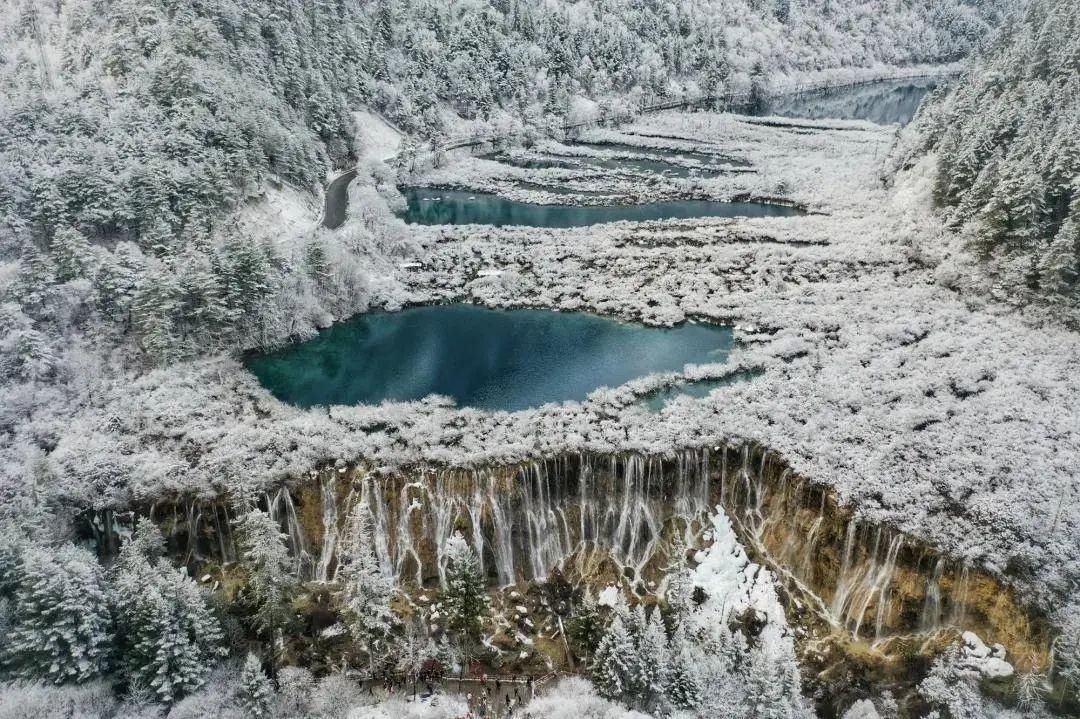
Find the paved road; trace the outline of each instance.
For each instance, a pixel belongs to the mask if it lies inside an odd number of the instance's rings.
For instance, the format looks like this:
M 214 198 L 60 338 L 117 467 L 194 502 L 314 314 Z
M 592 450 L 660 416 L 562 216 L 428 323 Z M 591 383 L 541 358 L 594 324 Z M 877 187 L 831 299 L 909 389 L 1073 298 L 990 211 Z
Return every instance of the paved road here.
M 353 168 L 345 172 L 329 184 L 326 189 L 324 209 L 323 224 L 326 228 L 334 229 L 341 226 L 346 219 L 348 203 L 348 187 L 351 181 L 356 177 L 357 169 Z

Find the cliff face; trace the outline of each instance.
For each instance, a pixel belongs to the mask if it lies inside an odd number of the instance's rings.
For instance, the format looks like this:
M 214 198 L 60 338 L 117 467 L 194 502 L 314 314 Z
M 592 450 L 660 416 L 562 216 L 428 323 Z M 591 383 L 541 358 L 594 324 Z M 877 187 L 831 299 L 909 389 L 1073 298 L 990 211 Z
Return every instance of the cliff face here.
M 262 503 L 281 524 L 298 574 L 314 596 L 335 580 L 340 531 L 349 512 L 359 504 L 372 514 L 378 558 L 416 598 L 445 579 L 447 539 L 457 530 L 476 548 L 492 589 L 512 587 L 529 594 L 574 584 L 600 588 L 616 583 L 645 603 L 659 601 L 675 551 L 709 544 L 706 521 L 710 509 L 722 506 L 752 560 L 772 569 L 781 582 L 787 618 L 794 627 L 806 690 L 817 697 L 819 712 L 828 717 L 861 696 L 891 689 L 912 717 L 921 710 L 914 690 L 935 656 L 967 630 L 1005 647 L 1009 661 L 1021 672 L 1048 667 L 1050 628 L 1001 578 L 947 556 L 891 528 L 862 522 L 827 489 L 795 475 L 776 454 L 757 447 L 716 447 L 664 457 L 637 455 L 568 455 L 520 465 L 469 470 L 415 468 L 391 473 L 341 463 L 310 472 L 308 477 L 263 496 Z M 230 511 L 224 501 L 176 501 L 146 509 L 164 529 L 175 557 L 190 564 L 235 562 L 237 555 L 230 527 Z M 112 515 L 90 517 L 100 547 L 110 552 L 124 523 Z M 228 595 L 230 570 L 221 568 L 221 588 Z M 560 645 L 549 659 L 557 664 L 566 658 Z

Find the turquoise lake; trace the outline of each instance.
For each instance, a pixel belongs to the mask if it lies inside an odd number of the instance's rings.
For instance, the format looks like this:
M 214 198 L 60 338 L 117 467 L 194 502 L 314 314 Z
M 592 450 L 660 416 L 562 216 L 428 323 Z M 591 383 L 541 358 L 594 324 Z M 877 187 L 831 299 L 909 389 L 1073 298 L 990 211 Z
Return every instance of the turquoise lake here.
M 385 400 L 409 402 L 435 393 L 453 398 L 459 406 L 513 411 L 555 402 L 583 399 L 599 386 L 616 387 L 632 379 L 656 372 L 680 371 L 688 363 L 699 364 L 723 361 L 734 345 L 732 329 L 718 325 L 686 324 L 671 328 L 655 328 L 621 322 L 585 313 L 562 313 L 545 310 L 494 310 L 467 305 L 417 307 L 394 313 L 370 313 L 335 325 L 309 341 L 246 359 L 246 366 L 277 399 L 298 406 L 376 404 Z
M 711 217 L 780 217 L 802 215 L 802 210 L 784 205 L 750 202 L 720 202 L 701 200 L 676 200 L 633 205 L 576 206 L 572 205 L 539 205 L 510 200 L 493 194 L 419 187 L 407 187 L 401 189 L 408 205 L 402 216 L 408 223 L 428 225 L 478 224 L 497 226 L 521 226 L 555 228 L 578 227 L 618 221 L 641 221 Z

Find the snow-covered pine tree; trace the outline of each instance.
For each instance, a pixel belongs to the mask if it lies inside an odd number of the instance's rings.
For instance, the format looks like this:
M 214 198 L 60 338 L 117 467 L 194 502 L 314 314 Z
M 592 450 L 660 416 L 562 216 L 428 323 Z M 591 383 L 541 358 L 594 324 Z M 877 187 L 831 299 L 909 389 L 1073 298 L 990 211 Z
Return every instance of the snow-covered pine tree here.
M 607 698 L 628 703 L 633 700 L 635 681 L 639 673 L 637 648 L 622 618 L 616 614 L 597 648 L 592 667 L 592 679 L 599 693 Z
M 662 706 L 669 675 L 670 663 L 667 638 L 658 612 L 654 612 L 652 617 L 647 619 L 637 646 L 638 663 L 634 682 L 638 706 L 647 711 L 654 712 Z
M 62 227 L 57 230 L 53 236 L 50 251 L 55 267 L 55 276 L 57 281 L 64 282 L 81 277 L 88 277 L 92 275 L 96 259 L 93 249 L 85 236 L 75 228 L 69 227 Z
M 347 618 L 347 625 L 356 645 L 367 654 L 369 667 L 372 671 L 386 659 L 392 647 L 392 634 L 397 622 L 390 605 L 396 590 L 394 577 L 384 572 L 376 556 L 373 543 L 370 513 L 366 505 L 357 504 L 350 513 L 340 548 L 337 577 L 342 587 L 343 603 Z
M 287 604 L 289 594 L 295 583 L 285 539 L 278 524 L 268 514 L 257 507 L 251 505 L 238 521 L 236 531 L 244 567 L 248 574 L 247 599 L 252 608 L 252 622 L 256 630 L 262 633 L 272 645 L 276 644 L 279 631 L 292 616 Z
M 566 625 L 568 639 L 572 648 L 577 655 L 588 659 L 595 651 L 604 634 L 603 620 L 600 616 L 596 600 L 590 591 L 586 588 L 581 602 L 574 610 Z
M 5 639 L 4 661 L 9 672 L 15 676 L 28 679 L 43 679 L 54 683 L 83 682 L 105 674 L 109 666 L 113 627 L 108 597 L 99 563 L 90 552 L 72 545 L 65 545 L 58 548 L 28 546 L 22 553 L 17 570 L 10 632 Z
M 445 588 L 442 593 L 442 598 L 448 617 L 447 627 L 453 632 L 463 637 L 474 639 L 478 638 L 481 626 L 481 618 L 487 607 L 487 598 L 484 581 L 476 553 L 468 544 L 460 532 L 455 532 L 447 541 L 447 555 L 448 563 Z
M 752 648 L 750 662 L 746 674 L 747 680 L 746 707 L 749 716 L 765 719 L 786 719 L 792 715 L 798 704 L 799 696 L 795 658 L 777 647 L 773 647 L 767 636 L 762 643 Z
M 203 593 L 183 568 L 175 568 L 163 557 L 164 541 L 158 529 L 148 519 L 138 521 L 132 539 L 122 547 L 113 574 L 112 601 L 117 621 L 120 662 L 126 680 L 132 687 L 141 687 L 153 693 L 158 702 L 171 703 L 199 688 L 204 684 L 216 660 L 224 656 L 223 635 L 219 622 L 211 611 Z
M 680 625 L 676 629 L 669 645 L 670 664 L 666 689 L 666 695 L 672 706 L 678 709 L 696 709 L 701 703 L 703 687 L 691 654 L 684 625 Z
M 263 671 L 260 660 L 252 653 L 248 653 L 241 673 L 237 696 L 238 703 L 245 716 L 251 719 L 265 719 L 271 716 L 274 704 L 274 693 L 270 679 Z

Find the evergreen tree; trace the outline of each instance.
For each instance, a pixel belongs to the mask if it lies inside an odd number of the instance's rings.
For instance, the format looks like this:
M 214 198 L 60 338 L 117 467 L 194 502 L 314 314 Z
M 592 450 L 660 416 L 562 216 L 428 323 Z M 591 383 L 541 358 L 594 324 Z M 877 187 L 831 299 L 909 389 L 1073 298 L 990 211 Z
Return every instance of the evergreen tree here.
M 271 681 L 263 671 L 260 660 L 252 653 L 248 653 L 240 678 L 240 682 L 237 694 L 238 703 L 245 716 L 251 719 L 265 719 L 272 716 L 274 695 Z
M 487 597 L 478 559 L 473 549 L 469 546 L 460 532 L 456 532 L 447 540 L 447 555 L 448 563 L 446 585 L 441 595 L 448 619 L 448 629 L 464 637 L 475 640 L 479 637 L 482 616 L 487 608 Z
M 313 239 L 305 245 L 303 259 L 305 268 L 310 277 L 320 286 L 324 286 L 330 281 L 330 266 L 325 245 L 320 239 Z
M 610 699 L 626 702 L 632 701 L 636 678 L 639 674 L 638 667 L 637 649 L 621 617 L 616 616 L 598 645 L 592 666 L 592 679 L 600 694 Z
M 669 650 L 670 662 L 666 693 L 668 699 L 674 708 L 692 710 L 700 706 L 702 699 L 703 687 L 690 652 L 684 628 L 680 626 L 673 635 Z
M 272 644 L 276 646 L 280 631 L 292 616 L 287 605 L 289 595 L 294 583 L 285 538 L 278 525 L 267 513 L 256 507 L 250 507 L 238 522 L 237 533 L 244 566 L 248 574 L 247 599 L 253 610 L 252 622 L 257 631 L 262 632 Z
M 109 665 L 113 626 L 106 588 L 98 562 L 89 552 L 71 545 L 56 548 L 27 546 L 20 558 L 12 607 L 11 629 L 5 640 L 5 664 L 12 675 L 27 679 L 42 679 L 55 683 L 84 682 L 105 674 Z
M 576 655 L 588 658 L 596 649 L 604 634 L 604 625 L 595 599 L 590 591 L 586 588 L 581 604 L 577 607 L 568 621 L 566 627 L 569 642 Z
M 122 547 L 115 567 L 112 588 L 112 601 L 117 621 L 121 664 L 129 685 L 148 689 L 161 702 L 170 703 L 203 686 L 215 660 L 224 655 L 223 633 L 203 594 L 184 569 L 172 567 L 164 556 L 164 541 L 159 530 L 148 519 L 138 521 L 132 539 Z
M 66 282 L 81 277 L 91 276 L 95 262 L 94 252 L 87 238 L 79 231 L 71 227 L 64 227 L 57 230 L 53 237 L 50 250 L 55 266 L 55 277 L 58 282 Z
M 668 644 L 658 612 L 654 612 L 654 617 L 647 621 L 637 646 L 638 659 L 634 684 L 637 695 L 637 705 L 651 713 L 661 706 L 664 697 L 669 675 L 670 659 L 668 652 Z
M 350 513 L 339 553 L 338 579 L 342 586 L 348 628 L 355 642 L 367 655 L 372 670 L 387 657 L 391 648 L 393 630 L 397 622 L 390 605 L 396 590 L 394 577 L 383 571 L 375 554 L 369 511 L 365 505 L 356 504 Z

